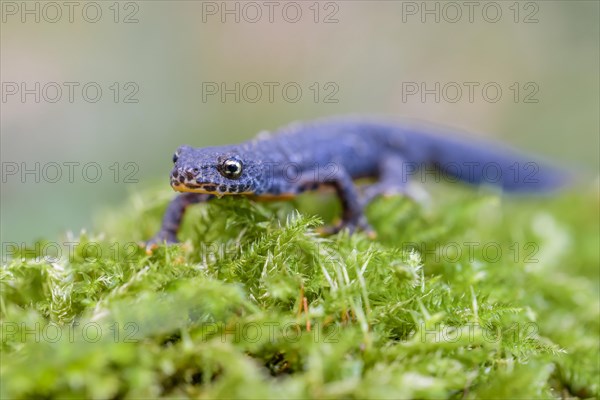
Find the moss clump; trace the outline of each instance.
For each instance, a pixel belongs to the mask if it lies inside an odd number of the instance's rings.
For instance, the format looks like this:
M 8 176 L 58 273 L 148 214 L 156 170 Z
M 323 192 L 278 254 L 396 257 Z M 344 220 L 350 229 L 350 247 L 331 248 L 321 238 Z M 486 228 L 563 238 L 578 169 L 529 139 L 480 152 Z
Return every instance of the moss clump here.
M 123 210 L 105 216 L 97 234 L 82 233 L 79 237 L 60 240 L 60 257 L 49 257 L 48 242 L 34 243 L 31 249 L 14 250 L 1 272 L 2 365 L 1 398 L 34 397 L 114 397 L 293 398 L 508 398 L 597 397 L 599 376 L 598 205 L 597 195 L 562 195 L 553 199 L 509 201 L 487 194 L 450 190 L 429 212 L 401 198 L 379 199 L 367 211 L 380 236 L 372 242 L 361 234 L 321 238 L 313 232 L 320 219 L 295 212 L 293 203 L 263 205 L 227 198 L 190 209 L 182 233 L 183 245 L 159 249 L 150 257 L 135 244 L 154 232 L 170 194 L 152 191 L 135 197 Z M 310 209 L 310 204 L 300 204 L 298 209 Z M 311 203 L 310 196 L 299 201 Z

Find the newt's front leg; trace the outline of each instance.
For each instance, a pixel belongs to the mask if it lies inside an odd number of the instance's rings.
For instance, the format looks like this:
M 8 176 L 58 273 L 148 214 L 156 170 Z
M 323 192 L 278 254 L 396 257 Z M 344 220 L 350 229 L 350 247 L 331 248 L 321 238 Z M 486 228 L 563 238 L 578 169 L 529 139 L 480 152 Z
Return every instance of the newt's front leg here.
M 159 244 L 164 243 L 169 244 L 178 242 L 177 237 L 177 233 L 181 224 L 182 219 L 186 209 L 190 205 L 208 201 L 216 196 L 210 194 L 190 193 L 184 193 L 179 195 L 170 202 L 164 215 L 160 229 L 156 235 L 146 242 L 146 251 L 151 252 Z
M 351 234 L 357 229 L 365 231 L 369 236 L 374 237 L 375 233 L 367 221 L 359 197 L 358 193 L 351 177 L 342 166 L 336 165 L 335 171 L 323 168 L 308 170 L 303 173 L 299 183 L 299 187 L 300 191 L 312 189 L 316 185 L 323 184 L 332 186 L 335 190 L 341 202 L 342 208 L 342 222 L 336 226 L 324 228 L 323 232 L 327 234 L 334 234 L 347 227 Z

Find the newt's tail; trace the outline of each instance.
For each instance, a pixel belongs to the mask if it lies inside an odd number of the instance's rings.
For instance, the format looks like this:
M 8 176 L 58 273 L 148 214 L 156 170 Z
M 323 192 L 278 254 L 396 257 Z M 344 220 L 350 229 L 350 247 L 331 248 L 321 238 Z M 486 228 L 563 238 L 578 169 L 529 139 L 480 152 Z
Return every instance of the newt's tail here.
M 456 153 L 443 156 L 435 163 L 436 167 L 443 171 L 447 174 L 467 183 L 479 185 L 488 184 L 500 187 L 505 191 L 514 192 L 544 192 L 555 191 L 568 185 L 571 180 L 570 176 L 567 172 L 556 167 L 545 161 L 510 150 L 491 147 L 485 148 L 462 145 L 455 146 Z M 461 168 L 456 168 L 457 163 Z
M 525 192 L 542 193 L 555 191 L 569 185 L 574 181 L 573 174 L 566 169 L 562 169 L 539 157 L 535 157 L 501 145 L 497 143 L 447 134 L 443 135 L 431 135 L 421 131 L 417 134 L 424 139 L 425 148 L 415 149 L 417 153 L 421 153 L 427 163 L 442 171 L 448 177 L 468 183 L 478 185 L 493 185 L 499 187 L 508 192 Z M 411 128 L 407 134 L 410 138 L 416 132 Z

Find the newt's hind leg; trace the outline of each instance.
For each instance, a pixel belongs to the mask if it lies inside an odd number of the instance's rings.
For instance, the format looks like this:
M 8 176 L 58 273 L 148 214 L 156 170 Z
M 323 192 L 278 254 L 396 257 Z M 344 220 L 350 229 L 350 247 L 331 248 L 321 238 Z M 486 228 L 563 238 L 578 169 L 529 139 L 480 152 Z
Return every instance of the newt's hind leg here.
M 169 204 L 163 218 L 161 227 L 156 235 L 146 242 L 146 251 L 149 253 L 160 244 L 163 243 L 170 244 L 178 242 L 177 237 L 177 233 L 181 224 L 182 219 L 186 209 L 190 205 L 202 202 L 206 202 L 216 196 L 210 194 L 190 193 L 183 193 L 174 198 Z
M 409 185 L 409 178 L 411 170 L 403 157 L 395 154 L 385 154 L 382 158 L 379 167 L 379 181 L 366 187 L 363 193 L 361 200 L 362 205 L 365 206 L 377 197 L 382 196 L 402 195 L 407 197 L 418 203 L 425 203 L 428 199 L 427 194 L 423 191 Z

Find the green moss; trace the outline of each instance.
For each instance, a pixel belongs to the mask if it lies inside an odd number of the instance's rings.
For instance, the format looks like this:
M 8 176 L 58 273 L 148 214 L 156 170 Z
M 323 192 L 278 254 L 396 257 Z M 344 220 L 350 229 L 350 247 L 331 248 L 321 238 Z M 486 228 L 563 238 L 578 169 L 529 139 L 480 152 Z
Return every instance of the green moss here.
M 1 398 L 42 396 L 112 398 L 116 397 L 291 398 L 508 398 L 597 397 L 599 372 L 598 194 L 565 194 L 552 199 L 506 200 L 493 195 L 441 187 L 439 201 L 426 210 L 402 198 L 378 199 L 367 211 L 380 237 L 373 242 L 361 234 L 320 238 L 314 231 L 320 220 L 294 210 L 318 210 L 319 197 L 306 196 L 297 203 L 255 204 L 243 199 L 226 198 L 189 209 L 181 235 L 183 245 L 157 249 L 150 257 L 136 244 L 155 232 L 170 194 L 162 191 L 138 194 L 121 210 L 104 215 L 97 232 L 60 239 L 62 257 L 48 261 L 49 242 L 40 242 L 18 252 L 1 269 L 2 369 Z

